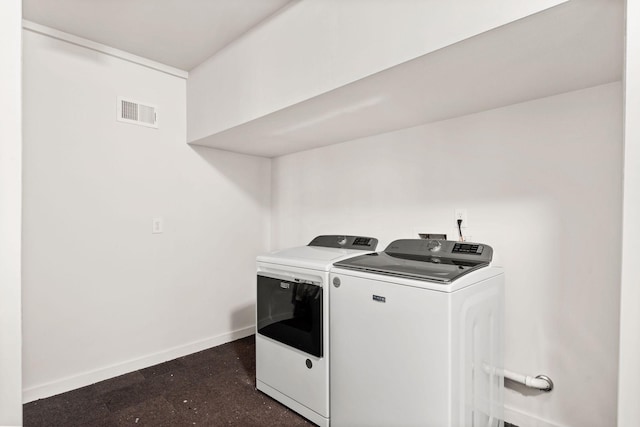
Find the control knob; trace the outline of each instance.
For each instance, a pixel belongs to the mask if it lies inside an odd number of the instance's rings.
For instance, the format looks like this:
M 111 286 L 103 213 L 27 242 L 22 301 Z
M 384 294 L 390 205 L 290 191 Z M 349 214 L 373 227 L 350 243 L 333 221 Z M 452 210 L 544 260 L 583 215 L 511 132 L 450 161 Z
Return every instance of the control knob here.
M 437 252 L 441 250 L 442 245 L 440 241 L 436 240 L 429 240 L 427 244 L 427 249 L 432 252 Z

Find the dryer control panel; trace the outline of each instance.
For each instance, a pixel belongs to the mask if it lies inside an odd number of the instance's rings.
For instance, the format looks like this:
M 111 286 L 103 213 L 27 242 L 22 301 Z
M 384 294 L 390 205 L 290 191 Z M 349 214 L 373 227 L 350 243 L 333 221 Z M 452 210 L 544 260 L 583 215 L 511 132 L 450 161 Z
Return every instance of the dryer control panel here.
M 378 243 L 376 238 L 361 236 L 337 235 L 321 235 L 313 239 L 307 246 L 316 246 L 334 248 L 365 250 L 370 250 L 375 251 Z

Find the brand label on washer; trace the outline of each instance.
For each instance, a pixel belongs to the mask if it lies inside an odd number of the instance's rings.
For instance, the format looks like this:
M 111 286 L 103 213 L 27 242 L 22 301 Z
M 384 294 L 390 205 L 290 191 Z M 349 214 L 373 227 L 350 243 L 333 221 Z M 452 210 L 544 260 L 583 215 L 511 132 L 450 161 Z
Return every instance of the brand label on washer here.
M 386 301 L 386 297 L 375 295 L 373 295 L 373 300 L 379 302 L 385 303 Z

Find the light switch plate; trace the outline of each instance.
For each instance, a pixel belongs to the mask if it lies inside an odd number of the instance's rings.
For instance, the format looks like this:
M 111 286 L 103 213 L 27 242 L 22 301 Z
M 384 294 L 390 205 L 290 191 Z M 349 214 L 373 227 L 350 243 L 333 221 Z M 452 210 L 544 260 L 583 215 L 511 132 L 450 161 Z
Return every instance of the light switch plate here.
M 153 218 L 152 219 L 152 234 L 159 234 L 163 233 L 163 221 L 162 217 L 155 217 Z

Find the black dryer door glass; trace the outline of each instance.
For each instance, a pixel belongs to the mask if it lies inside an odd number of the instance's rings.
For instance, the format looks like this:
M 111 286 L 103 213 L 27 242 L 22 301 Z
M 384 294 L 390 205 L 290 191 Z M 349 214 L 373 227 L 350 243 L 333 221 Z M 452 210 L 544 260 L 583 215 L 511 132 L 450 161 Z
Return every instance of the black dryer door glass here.
M 300 283 L 258 275 L 257 286 L 257 313 L 258 333 L 265 336 L 315 356 L 322 357 L 323 352 L 322 339 L 322 312 L 323 304 L 322 287 L 312 284 Z

